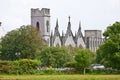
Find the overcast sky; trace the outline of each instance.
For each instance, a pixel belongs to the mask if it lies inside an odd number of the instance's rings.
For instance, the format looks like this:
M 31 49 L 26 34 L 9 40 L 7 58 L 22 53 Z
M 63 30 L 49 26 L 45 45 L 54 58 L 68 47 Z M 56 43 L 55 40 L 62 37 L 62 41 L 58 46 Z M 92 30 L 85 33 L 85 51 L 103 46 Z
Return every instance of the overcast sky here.
M 120 22 L 120 0 L 0 0 L 0 22 L 2 22 L 2 27 L 4 28 L 5 32 L 5 33 L 14 29 L 18 28 L 23 25 L 27 25 L 30 24 L 30 9 L 33 8 L 40 8 L 38 9 L 45 8 L 50 8 L 51 14 L 51 30 L 55 30 L 54 29 L 56 22 L 56 21 L 58 17 L 59 25 L 60 32 L 62 32 L 62 30 L 66 31 L 68 22 L 68 16 L 71 16 L 71 27 L 74 34 L 78 29 L 79 23 L 81 20 L 82 32 L 84 32 L 84 30 L 90 30 L 94 29 L 102 30 L 102 33 L 106 28 L 106 27 L 115 22 L 118 21 Z

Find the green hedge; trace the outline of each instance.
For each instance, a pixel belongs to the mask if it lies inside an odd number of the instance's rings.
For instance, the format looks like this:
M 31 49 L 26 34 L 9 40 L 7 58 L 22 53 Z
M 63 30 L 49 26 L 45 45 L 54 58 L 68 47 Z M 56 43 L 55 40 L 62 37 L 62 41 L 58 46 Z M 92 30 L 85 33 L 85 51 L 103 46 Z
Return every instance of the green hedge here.
M 34 74 L 36 72 L 37 68 L 40 64 L 40 61 L 36 60 L 26 59 L 20 59 L 22 60 L 14 61 L 0 61 L 0 74 Z
M 1 73 L 8 74 L 9 74 L 11 67 L 10 63 L 12 62 L 10 61 L 0 61 L 0 75 Z

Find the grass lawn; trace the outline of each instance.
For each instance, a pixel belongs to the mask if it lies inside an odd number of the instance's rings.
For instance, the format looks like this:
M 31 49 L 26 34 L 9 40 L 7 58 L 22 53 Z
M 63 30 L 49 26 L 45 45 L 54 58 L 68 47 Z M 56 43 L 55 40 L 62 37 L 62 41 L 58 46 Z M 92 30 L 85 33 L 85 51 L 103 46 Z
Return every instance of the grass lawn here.
M 120 75 L 0 75 L 0 80 L 120 80 Z

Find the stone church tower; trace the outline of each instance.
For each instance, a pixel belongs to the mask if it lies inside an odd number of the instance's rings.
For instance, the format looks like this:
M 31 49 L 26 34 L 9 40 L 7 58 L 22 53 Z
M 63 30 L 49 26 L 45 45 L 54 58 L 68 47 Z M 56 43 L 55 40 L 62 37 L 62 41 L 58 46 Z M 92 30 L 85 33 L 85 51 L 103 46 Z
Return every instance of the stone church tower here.
M 46 44 L 50 45 L 50 9 L 46 8 L 42 8 L 40 11 L 37 7 L 37 9 L 31 9 L 31 25 L 37 27 L 37 28 L 39 31 L 42 37 L 45 39 L 46 43 Z

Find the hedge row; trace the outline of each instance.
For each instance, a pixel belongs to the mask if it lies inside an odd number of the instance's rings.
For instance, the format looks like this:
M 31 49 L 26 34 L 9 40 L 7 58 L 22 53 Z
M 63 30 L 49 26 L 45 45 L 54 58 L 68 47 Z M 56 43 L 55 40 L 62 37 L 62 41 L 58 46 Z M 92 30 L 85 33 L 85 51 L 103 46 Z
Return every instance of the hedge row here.
M 34 74 L 36 72 L 37 68 L 40 64 L 40 61 L 36 60 L 26 59 L 21 59 L 23 60 L 11 61 L 0 61 L 0 74 Z

